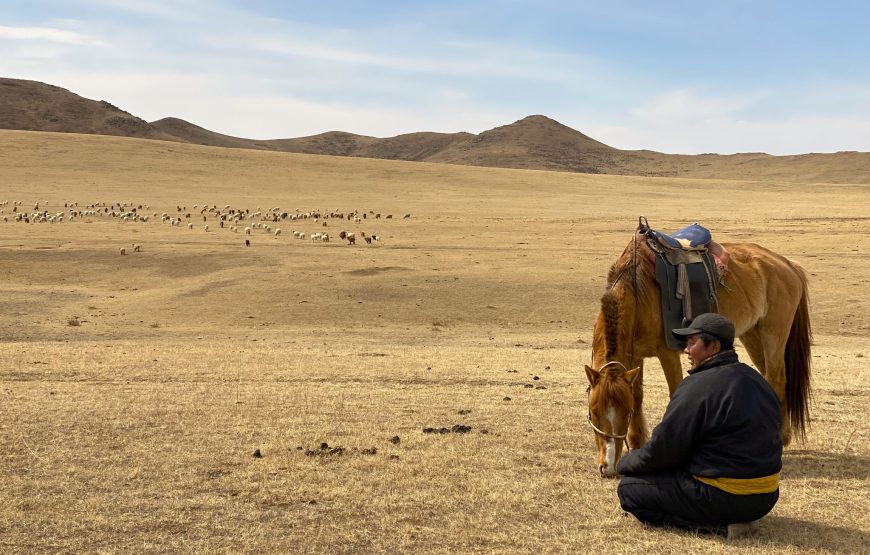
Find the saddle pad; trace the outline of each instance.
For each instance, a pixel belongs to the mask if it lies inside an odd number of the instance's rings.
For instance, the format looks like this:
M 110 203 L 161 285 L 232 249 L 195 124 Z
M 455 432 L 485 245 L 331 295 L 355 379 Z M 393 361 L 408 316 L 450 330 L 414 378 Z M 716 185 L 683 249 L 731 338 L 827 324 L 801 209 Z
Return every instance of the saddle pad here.
M 662 319 L 667 346 L 671 349 L 682 350 L 684 346 L 670 331 L 674 329 L 685 327 L 684 318 L 688 317 L 683 313 L 683 300 L 678 298 L 676 294 L 679 278 L 679 265 L 675 266 L 670 264 L 662 254 L 656 254 L 656 280 L 660 286 L 662 305 Z M 718 276 L 715 263 L 705 252 L 702 256 L 703 262 L 684 264 L 687 273 L 693 317 L 706 312 L 717 312 L 718 308 L 715 302 L 715 287 L 718 282 Z

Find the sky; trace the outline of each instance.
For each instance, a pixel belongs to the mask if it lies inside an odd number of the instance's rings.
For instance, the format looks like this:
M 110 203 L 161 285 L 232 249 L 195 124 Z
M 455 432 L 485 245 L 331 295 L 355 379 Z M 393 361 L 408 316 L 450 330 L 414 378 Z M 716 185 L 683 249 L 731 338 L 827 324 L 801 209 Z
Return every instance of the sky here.
M 774 155 L 870 149 L 870 1 L 668 0 L 574 0 L 307 1 L 249 0 L 3 0 L 0 4 L 0 76 L 47 82 L 88 98 L 107 101 L 150 122 L 171 115 L 223 134 L 258 139 L 298 137 L 336 130 L 383 138 L 416 131 L 479 133 L 536 114 L 545 115 L 614 147 L 676 153 L 766 152 Z

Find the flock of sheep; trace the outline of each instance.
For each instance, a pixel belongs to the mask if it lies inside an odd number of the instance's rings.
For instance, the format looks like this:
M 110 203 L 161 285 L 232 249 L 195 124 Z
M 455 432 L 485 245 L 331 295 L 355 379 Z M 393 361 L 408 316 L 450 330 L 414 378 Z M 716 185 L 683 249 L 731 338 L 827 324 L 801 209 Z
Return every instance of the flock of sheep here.
M 0 217 L 4 222 L 37 223 L 56 223 L 98 218 L 112 218 L 122 222 L 147 222 L 156 221 L 174 227 L 184 226 L 193 231 L 200 224 L 203 231 L 209 232 L 221 229 L 250 236 L 258 230 L 277 237 L 283 233 L 278 224 L 295 222 L 315 225 L 322 231 L 312 232 L 293 230 L 293 237 L 300 240 L 309 239 L 314 242 L 330 242 L 333 237 L 324 228 L 329 228 L 330 224 L 361 225 L 369 220 L 393 220 L 393 214 L 383 215 L 374 211 L 328 211 L 318 210 L 302 211 L 297 208 L 292 212 L 273 207 L 266 210 L 236 208 L 226 205 L 222 208 L 208 204 L 202 205 L 194 204 L 190 210 L 185 206 L 177 205 L 175 211 L 145 213 L 152 209 L 146 204 L 124 203 L 94 203 L 81 206 L 76 202 L 65 202 L 62 211 L 49 211 L 47 201 L 34 202 L 32 209 L 24 208 L 22 201 L 0 201 Z M 355 245 L 357 236 L 369 245 L 380 242 L 379 235 L 358 230 L 352 231 L 341 230 L 337 235 L 338 239 L 346 241 L 348 245 Z M 138 252 L 142 247 L 134 243 L 133 251 Z M 127 248 L 120 248 L 120 254 L 127 254 Z M 411 218 L 411 214 L 404 214 L 403 219 Z M 246 238 L 245 245 L 250 246 L 250 239 Z

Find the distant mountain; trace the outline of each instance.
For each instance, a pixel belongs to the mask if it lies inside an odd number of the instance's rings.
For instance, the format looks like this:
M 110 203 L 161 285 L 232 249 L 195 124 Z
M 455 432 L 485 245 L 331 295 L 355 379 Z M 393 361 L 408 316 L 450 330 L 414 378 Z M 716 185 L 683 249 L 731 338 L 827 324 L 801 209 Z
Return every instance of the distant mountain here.
M 268 149 L 268 147 L 258 145 L 257 141 L 225 135 L 208 130 L 178 118 L 168 117 L 150 123 L 154 128 L 181 141 L 202 145 L 250 149 Z
M 178 141 L 179 139 L 156 128 L 147 122 L 122 110 L 106 101 L 96 101 L 84 98 L 62 88 L 34 81 L 0 78 L 0 128 L 39 131 L 97 134 Z
M 264 141 L 269 144 L 276 150 L 287 152 L 341 156 L 354 156 L 363 148 L 379 140 L 373 137 L 363 136 L 345 132 L 331 131 L 317 135 L 299 138 Z
M 542 115 L 533 115 L 511 124 L 495 128 L 453 144 L 430 157 L 429 161 L 473 165 L 526 169 L 545 169 L 593 173 L 601 173 L 600 164 L 620 151 L 587 136 L 580 132 Z
M 38 131 L 101 134 L 173 141 L 212 146 L 338 156 L 348 156 L 493 167 L 623 175 L 845 183 L 870 183 L 870 153 L 848 152 L 791 156 L 772 156 L 761 153 L 726 155 L 674 155 L 645 150 L 632 151 L 613 148 L 543 115 L 535 115 L 477 134 L 420 132 L 380 138 L 335 131 L 299 138 L 260 140 L 235 137 L 214 132 L 177 118 L 170 117 L 149 123 L 105 101 L 90 100 L 58 87 L 34 81 L 0 78 L 0 128 Z

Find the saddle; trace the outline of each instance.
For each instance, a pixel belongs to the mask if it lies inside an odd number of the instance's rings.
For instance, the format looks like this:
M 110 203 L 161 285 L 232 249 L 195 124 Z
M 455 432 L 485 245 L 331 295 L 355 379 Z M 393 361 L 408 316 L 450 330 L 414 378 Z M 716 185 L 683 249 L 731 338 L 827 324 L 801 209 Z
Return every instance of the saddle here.
M 686 326 L 696 316 L 703 313 L 718 312 L 717 285 L 727 271 L 728 253 L 722 246 L 713 241 L 710 231 L 697 223 L 688 226 L 670 234 L 651 229 L 645 217 L 641 216 L 639 220 L 638 233 L 643 236 L 655 256 L 656 267 L 655 275 L 661 291 L 662 307 L 662 318 L 667 346 L 678 351 L 684 347 L 670 330 Z

